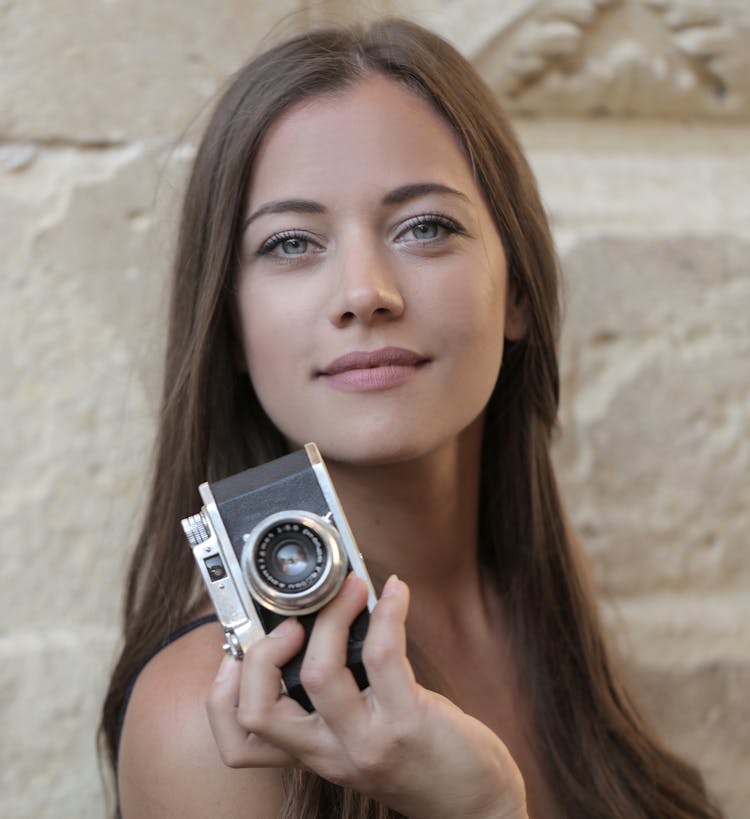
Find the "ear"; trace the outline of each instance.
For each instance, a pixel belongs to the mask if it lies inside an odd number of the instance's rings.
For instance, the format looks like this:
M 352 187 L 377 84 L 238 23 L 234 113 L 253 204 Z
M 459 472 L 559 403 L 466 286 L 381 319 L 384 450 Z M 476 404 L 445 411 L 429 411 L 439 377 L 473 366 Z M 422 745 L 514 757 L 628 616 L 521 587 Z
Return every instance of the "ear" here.
M 521 339 L 526 335 L 527 329 L 527 301 L 524 295 L 521 294 L 515 281 L 511 278 L 508 283 L 506 302 L 504 335 L 507 341 L 517 341 Z

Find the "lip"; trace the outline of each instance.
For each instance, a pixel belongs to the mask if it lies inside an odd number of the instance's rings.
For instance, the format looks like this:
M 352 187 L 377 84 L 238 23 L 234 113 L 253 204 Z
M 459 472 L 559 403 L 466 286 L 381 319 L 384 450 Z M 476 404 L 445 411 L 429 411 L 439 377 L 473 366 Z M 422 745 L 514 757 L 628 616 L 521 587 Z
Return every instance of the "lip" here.
M 408 381 L 430 359 L 414 351 L 398 347 L 386 347 L 373 351 L 353 351 L 333 360 L 318 372 L 318 376 L 326 381 L 332 387 L 346 391 L 366 391 L 390 389 Z

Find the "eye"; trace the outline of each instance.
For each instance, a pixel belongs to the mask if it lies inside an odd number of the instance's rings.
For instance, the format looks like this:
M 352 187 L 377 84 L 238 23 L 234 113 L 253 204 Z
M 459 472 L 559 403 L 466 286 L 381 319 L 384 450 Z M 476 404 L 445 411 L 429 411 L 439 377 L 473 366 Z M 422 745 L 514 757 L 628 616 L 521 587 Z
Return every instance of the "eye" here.
M 424 222 L 414 226 L 410 229 L 415 238 L 424 239 L 436 238 L 440 226 L 435 222 Z
M 445 238 L 449 235 L 463 233 L 462 228 L 454 220 L 439 214 L 426 214 L 413 217 L 406 221 L 399 229 L 396 237 L 397 241 L 406 242 L 429 242 Z
M 278 233 L 268 238 L 257 251 L 256 256 L 272 255 L 281 258 L 289 258 L 303 256 L 312 252 L 318 252 L 322 250 L 321 246 L 308 235 L 302 232 L 290 230 Z
M 306 252 L 308 245 L 307 239 L 300 237 L 293 237 L 282 240 L 277 245 L 281 252 L 287 255 L 298 255 Z

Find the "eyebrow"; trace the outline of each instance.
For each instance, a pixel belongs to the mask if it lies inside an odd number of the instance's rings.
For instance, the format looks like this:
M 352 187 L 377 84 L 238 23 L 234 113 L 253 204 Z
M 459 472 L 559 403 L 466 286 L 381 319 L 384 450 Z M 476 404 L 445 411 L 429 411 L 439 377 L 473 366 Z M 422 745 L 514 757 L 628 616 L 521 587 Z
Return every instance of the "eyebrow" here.
M 451 187 L 439 183 L 428 182 L 424 183 L 413 183 L 404 185 L 396 188 L 385 195 L 382 200 L 382 205 L 391 205 L 400 204 L 405 202 L 425 195 L 437 193 L 456 196 L 468 202 L 469 198 L 463 193 Z
M 468 202 L 469 198 L 460 191 L 439 183 L 426 182 L 424 183 L 413 183 L 400 186 L 387 193 L 381 200 L 381 204 L 385 206 L 397 205 L 425 195 L 437 193 L 453 195 Z M 255 210 L 245 221 L 242 228 L 243 233 L 251 223 L 264 215 L 288 212 L 311 214 L 327 213 L 327 208 L 320 203 L 313 200 L 299 199 L 285 199 L 267 203 Z
M 326 208 L 321 204 L 312 200 L 296 199 L 287 199 L 267 203 L 256 210 L 246 219 L 242 228 L 243 233 L 251 223 L 263 215 L 288 212 L 321 214 L 326 212 Z

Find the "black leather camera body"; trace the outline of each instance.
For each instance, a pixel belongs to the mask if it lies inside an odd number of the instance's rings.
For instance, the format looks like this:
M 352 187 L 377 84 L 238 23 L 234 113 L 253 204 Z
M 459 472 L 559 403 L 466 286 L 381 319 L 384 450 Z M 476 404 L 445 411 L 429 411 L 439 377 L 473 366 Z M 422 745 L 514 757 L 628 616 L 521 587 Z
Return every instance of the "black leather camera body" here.
M 182 525 L 226 636 L 225 649 L 240 660 L 249 646 L 289 616 L 298 617 L 307 634 L 302 650 L 281 670 L 287 692 L 308 710 L 314 709 L 300 682 L 299 674 L 308 638 L 318 611 L 336 595 L 350 570 L 365 580 L 369 588 L 367 608 L 353 622 L 348 643 L 347 663 L 361 689 L 368 685 L 361 654 L 371 611 L 376 601 L 373 586 L 317 446 L 311 443 L 300 450 L 219 481 L 200 484 L 199 491 L 204 505 L 199 513 L 182 520 Z

